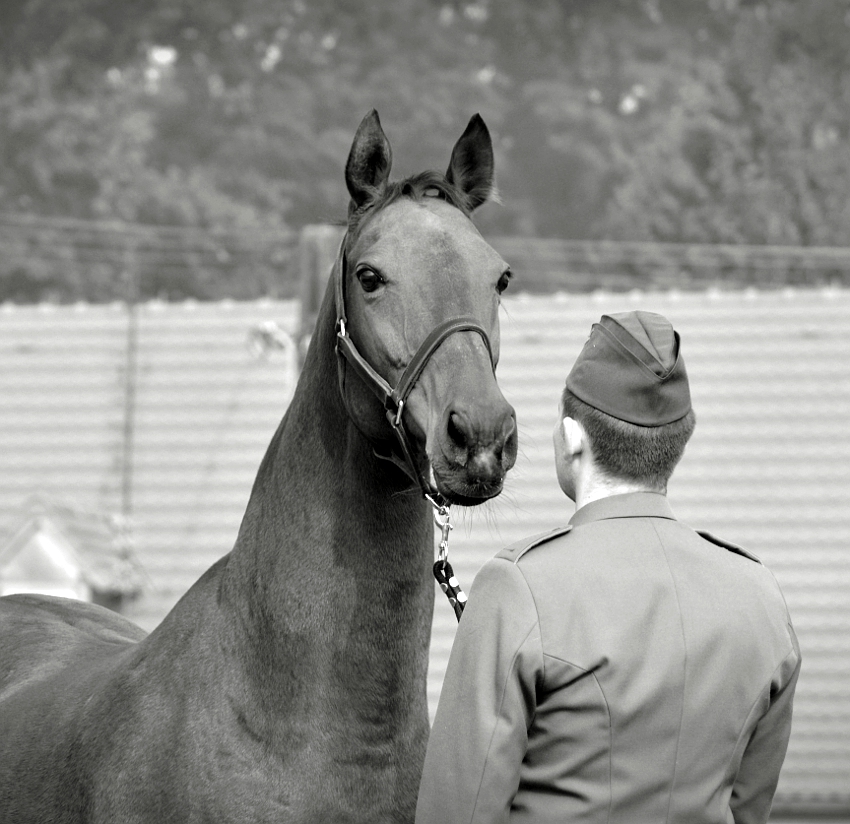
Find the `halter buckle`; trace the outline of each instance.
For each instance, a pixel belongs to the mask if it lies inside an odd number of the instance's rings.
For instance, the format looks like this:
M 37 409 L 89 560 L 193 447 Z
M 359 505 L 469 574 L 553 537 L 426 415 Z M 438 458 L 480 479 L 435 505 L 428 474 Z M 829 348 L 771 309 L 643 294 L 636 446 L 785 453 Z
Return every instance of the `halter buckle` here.
M 436 526 L 441 529 L 441 538 L 439 546 L 439 550 L 438 561 L 444 564 L 447 560 L 448 554 L 448 546 L 450 533 L 453 528 L 451 523 L 450 504 L 439 504 L 429 493 L 424 496 L 431 503 L 434 508 L 434 519 Z
M 392 425 L 397 428 L 401 425 L 402 419 L 402 414 L 404 407 L 405 402 L 402 398 L 398 402 L 396 413 L 394 418 L 392 422 Z

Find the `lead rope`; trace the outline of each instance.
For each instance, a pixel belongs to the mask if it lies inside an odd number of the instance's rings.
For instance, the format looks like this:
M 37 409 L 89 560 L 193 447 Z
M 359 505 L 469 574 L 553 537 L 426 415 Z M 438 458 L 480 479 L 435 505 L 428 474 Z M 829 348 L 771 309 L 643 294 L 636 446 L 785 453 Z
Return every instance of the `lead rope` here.
M 434 517 L 435 523 L 441 530 L 441 538 L 439 546 L 438 558 L 433 567 L 433 573 L 440 587 L 447 597 L 459 622 L 468 597 L 462 590 L 458 581 L 448 560 L 448 546 L 450 533 L 453 528 L 450 516 L 450 504 L 439 504 L 434 498 L 427 494 L 426 498 L 434 508 Z

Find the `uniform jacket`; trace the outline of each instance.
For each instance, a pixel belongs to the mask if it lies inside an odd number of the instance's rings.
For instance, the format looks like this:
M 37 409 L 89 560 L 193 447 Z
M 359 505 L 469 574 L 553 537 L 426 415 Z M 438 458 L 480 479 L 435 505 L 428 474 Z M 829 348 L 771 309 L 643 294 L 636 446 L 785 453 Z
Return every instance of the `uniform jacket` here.
M 767 820 L 790 732 L 793 697 L 801 658 L 785 602 L 773 575 L 752 555 L 677 522 L 663 494 L 634 493 L 591 502 L 578 510 L 567 528 L 499 552 L 477 575 L 456 635 L 426 757 L 416 817 L 417 824 L 586 822 L 596 824 L 752 824 Z

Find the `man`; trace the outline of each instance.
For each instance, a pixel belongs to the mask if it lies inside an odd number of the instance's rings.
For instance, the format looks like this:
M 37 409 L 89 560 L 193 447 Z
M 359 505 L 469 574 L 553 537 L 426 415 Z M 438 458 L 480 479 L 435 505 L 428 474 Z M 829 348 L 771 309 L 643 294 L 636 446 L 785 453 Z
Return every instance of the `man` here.
M 750 824 L 767 820 L 790 733 L 792 702 L 800 665 L 800 651 L 780 589 L 771 574 L 752 554 L 677 521 L 666 499 L 666 485 L 696 423 L 678 335 L 664 317 L 644 311 L 602 316 L 567 378 L 554 435 L 556 471 L 561 489 L 578 507 L 568 526 L 502 550 L 476 577 L 455 640 L 426 757 L 416 818 L 417 824 L 585 822 L 615 824 Z

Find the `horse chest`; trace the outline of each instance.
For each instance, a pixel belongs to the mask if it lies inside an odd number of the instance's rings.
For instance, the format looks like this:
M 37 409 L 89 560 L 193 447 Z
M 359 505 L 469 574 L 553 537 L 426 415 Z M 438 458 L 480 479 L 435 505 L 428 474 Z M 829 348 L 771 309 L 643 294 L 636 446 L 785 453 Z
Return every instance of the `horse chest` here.
M 419 772 L 424 751 L 424 739 L 411 760 L 406 744 L 399 752 L 387 747 L 344 748 L 337 752 L 331 747 L 318 747 L 313 740 L 310 746 L 299 748 L 297 736 L 292 741 L 292 752 L 272 755 L 263 745 L 245 748 L 242 741 L 236 746 L 219 743 L 214 751 L 192 766 L 190 779 L 185 775 L 173 779 L 170 787 L 161 780 L 156 784 L 160 791 L 168 787 L 167 797 L 178 803 L 171 809 L 150 809 L 146 817 L 133 818 L 132 811 L 141 809 L 139 798 L 129 798 L 102 821 L 116 821 L 114 813 L 121 811 L 120 820 L 143 823 L 176 820 L 191 822 L 287 822 L 293 824 L 312 822 L 360 822 L 372 824 L 413 821 Z

